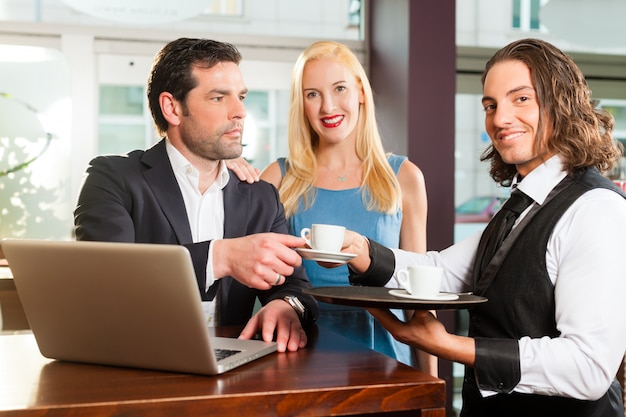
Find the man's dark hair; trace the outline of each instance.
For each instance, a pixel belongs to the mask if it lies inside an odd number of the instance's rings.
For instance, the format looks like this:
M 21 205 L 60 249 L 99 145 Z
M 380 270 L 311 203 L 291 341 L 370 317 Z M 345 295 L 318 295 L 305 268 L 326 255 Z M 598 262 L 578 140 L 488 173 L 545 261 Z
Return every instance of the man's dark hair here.
M 231 44 L 207 39 L 180 38 L 169 43 L 156 55 L 148 82 L 147 95 L 149 105 L 155 125 L 160 135 L 164 136 L 168 126 L 168 122 L 164 117 L 159 102 L 159 97 L 162 92 L 170 92 L 176 100 L 185 103 L 189 91 L 197 85 L 197 81 L 191 72 L 194 67 L 203 68 L 211 68 L 221 62 L 232 62 L 239 65 L 242 57 L 236 47 Z

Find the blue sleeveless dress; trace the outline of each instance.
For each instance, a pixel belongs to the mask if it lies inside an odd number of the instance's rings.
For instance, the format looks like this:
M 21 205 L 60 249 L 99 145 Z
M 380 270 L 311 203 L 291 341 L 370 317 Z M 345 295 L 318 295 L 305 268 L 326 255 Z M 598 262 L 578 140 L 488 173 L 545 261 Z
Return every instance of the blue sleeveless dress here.
M 314 223 L 339 224 L 370 238 L 390 248 L 398 248 L 402 216 L 400 209 L 394 215 L 367 210 L 363 202 L 360 188 L 341 190 L 332 190 L 317 188 L 314 203 L 304 211 L 302 200 L 296 214 L 288 219 L 291 234 L 299 236 L 301 228 L 310 227 Z M 397 341 L 366 311 L 361 308 L 319 303 L 319 316 L 317 324 L 343 335 L 372 349 L 388 355 L 406 364 L 412 365 L 411 352 L 408 346 Z M 314 261 L 304 260 L 303 262 L 308 276 L 313 286 L 349 286 L 347 265 L 334 268 L 323 268 Z M 401 165 L 408 157 L 389 154 L 388 160 L 396 176 Z M 285 158 L 279 158 L 278 161 L 283 177 L 285 173 Z M 392 310 L 399 318 L 403 318 L 401 310 Z

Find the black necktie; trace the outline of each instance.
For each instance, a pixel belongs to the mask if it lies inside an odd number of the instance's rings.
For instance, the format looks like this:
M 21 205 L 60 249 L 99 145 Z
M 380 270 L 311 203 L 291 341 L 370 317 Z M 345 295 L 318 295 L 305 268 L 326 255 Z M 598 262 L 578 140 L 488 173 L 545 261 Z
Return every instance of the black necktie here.
M 516 189 L 512 192 L 510 197 L 490 222 L 485 229 L 482 236 L 478 251 L 480 257 L 476 259 L 481 264 L 480 271 L 482 273 L 505 238 L 510 232 L 518 216 L 534 201 L 521 191 Z

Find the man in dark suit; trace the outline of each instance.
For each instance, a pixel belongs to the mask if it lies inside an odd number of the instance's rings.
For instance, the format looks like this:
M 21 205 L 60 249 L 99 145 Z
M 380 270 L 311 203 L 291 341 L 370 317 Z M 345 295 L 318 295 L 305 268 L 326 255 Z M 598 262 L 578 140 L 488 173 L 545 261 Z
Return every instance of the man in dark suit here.
M 156 56 L 148 83 L 148 101 L 158 132 L 164 138 L 147 151 L 136 150 L 126 155 L 99 156 L 90 161 L 75 211 L 75 233 L 78 240 L 131 242 L 185 245 L 191 254 L 205 311 L 210 322 L 222 325 L 245 325 L 240 337 L 251 338 L 260 330 L 264 340 L 276 339 L 279 351 L 294 351 L 306 345 L 307 337 L 304 328 L 313 323 L 317 315 L 317 304 L 311 297 L 302 294 L 302 289 L 310 287 L 299 256 L 292 248 L 304 246 L 304 239 L 289 235 L 282 205 L 275 187 L 265 182 L 242 182 L 227 169 L 223 160 L 239 157 L 242 151 L 242 133 L 246 110 L 243 104 L 247 91 L 239 66 L 241 55 L 233 45 L 210 40 L 181 38 L 166 45 Z M 264 306 L 252 317 L 256 297 Z

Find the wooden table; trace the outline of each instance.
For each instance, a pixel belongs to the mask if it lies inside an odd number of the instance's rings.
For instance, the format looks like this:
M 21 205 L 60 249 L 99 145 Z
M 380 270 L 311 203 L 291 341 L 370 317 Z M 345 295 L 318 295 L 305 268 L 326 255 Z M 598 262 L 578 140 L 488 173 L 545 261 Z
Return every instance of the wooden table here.
M 53 361 L 42 357 L 32 334 L 0 335 L 0 416 L 174 416 L 280 416 L 383 415 L 445 417 L 445 383 L 376 352 L 363 348 L 337 334 L 316 327 L 310 336 L 308 348 L 295 352 L 273 354 L 219 376 L 211 377 Z M 234 329 L 218 329 L 217 334 L 224 336 L 233 335 Z

